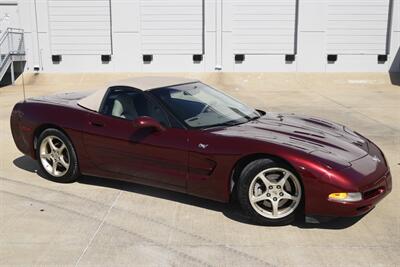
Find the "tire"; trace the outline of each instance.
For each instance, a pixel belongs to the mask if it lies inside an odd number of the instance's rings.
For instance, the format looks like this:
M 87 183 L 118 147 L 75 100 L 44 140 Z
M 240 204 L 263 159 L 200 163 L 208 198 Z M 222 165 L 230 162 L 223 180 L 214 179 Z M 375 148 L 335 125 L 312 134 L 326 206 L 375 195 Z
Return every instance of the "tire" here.
M 286 225 L 292 223 L 296 217 L 303 209 L 304 190 L 300 179 L 291 167 L 285 164 L 269 159 L 259 159 L 248 164 L 242 171 L 239 178 L 237 192 L 237 198 L 243 210 L 255 223 L 263 225 Z
M 40 170 L 45 176 L 48 179 L 55 182 L 68 183 L 76 181 L 80 176 L 77 157 L 73 146 L 70 140 L 64 133 L 56 129 L 50 128 L 43 131 L 40 135 L 38 139 L 36 153 L 36 157 L 39 164 Z

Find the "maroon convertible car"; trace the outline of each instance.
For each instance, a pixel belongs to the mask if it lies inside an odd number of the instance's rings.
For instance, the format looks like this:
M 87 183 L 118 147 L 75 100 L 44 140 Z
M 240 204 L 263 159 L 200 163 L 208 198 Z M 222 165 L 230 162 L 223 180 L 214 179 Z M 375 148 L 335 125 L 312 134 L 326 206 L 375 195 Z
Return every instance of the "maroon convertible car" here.
M 73 182 L 83 174 L 125 180 L 160 187 L 222 202 L 229 202 L 234 195 L 245 212 L 257 223 L 271 225 L 289 224 L 298 213 L 312 217 L 323 216 L 357 216 L 369 211 L 391 191 L 391 177 L 388 165 L 382 151 L 371 141 L 344 126 L 313 117 L 304 117 L 291 114 L 277 114 L 254 109 L 196 80 L 160 77 L 142 77 L 114 83 L 92 93 L 69 93 L 33 98 L 16 104 L 11 114 L 11 127 L 14 140 L 20 152 L 38 160 L 41 170 L 49 179 L 59 182 Z

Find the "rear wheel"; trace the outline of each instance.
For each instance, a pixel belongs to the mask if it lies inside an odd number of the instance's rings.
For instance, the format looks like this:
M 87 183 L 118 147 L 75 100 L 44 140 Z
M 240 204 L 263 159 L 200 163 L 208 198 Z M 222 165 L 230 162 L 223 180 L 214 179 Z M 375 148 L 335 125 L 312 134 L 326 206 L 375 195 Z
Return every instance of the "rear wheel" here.
M 291 168 L 285 164 L 279 163 L 269 159 L 261 159 L 252 162 L 244 168 L 240 176 L 238 191 L 238 199 L 244 211 L 257 223 L 267 225 L 282 225 L 290 223 L 294 220 L 297 213 L 302 205 L 303 193 L 302 186 L 300 180 Z
M 47 129 L 41 133 L 38 139 L 38 144 L 36 152 L 40 168 L 47 178 L 53 181 L 66 183 L 75 181 L 79 176 L 78 164 L 76 154 L 71 142 L 65 134 L 56 129 Z

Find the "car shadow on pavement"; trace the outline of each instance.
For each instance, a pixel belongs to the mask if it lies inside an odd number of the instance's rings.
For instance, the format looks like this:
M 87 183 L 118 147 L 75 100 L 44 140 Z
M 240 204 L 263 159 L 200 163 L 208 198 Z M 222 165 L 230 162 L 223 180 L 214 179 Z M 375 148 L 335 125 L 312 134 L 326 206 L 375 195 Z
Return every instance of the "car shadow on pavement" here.
M 87 176 L 83 176 L 76 182 L 84 184 L 112 188 L 125 191 L 178 202 L 186 205 L 190 205 L 215 211 L 220 212 L 230 219 L 241 223 L 255 225 L 250 219 L 241 212 L 238 202 L 234 199 L 228 204 L 205 199 L 181 193 L 128 182 L 97 177 Z M 304 229 L 323 229 L 338 230 L 350 227 L 359 221 L 363 216 L 359 217 L 351 218 L 336 218 L 329 221 L 314 224 L 305 222 L 303 218 L 297 218 L 291 225 Z M 13 160 L 13 164 L 17 167 L 23 170 L 34 173 L 45 179 L 46 179 L 45 175 L 38 169 L 38 163 L 34 160 L 26 156 L 22 156 Z

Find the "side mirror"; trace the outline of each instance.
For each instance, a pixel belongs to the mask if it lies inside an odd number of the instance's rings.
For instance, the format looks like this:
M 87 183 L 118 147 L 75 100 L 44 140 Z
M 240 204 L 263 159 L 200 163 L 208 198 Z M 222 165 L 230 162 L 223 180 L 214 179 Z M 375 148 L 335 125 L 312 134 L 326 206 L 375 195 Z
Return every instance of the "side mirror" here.
M 137 118 L 133 121 L 133 127 L 137 129 L 151 128 L 157 131 L 164 131 L 166 130 L 164 126 L 163 126 L 156 120 L 150 117 L 146 116 L 142 116 Z

